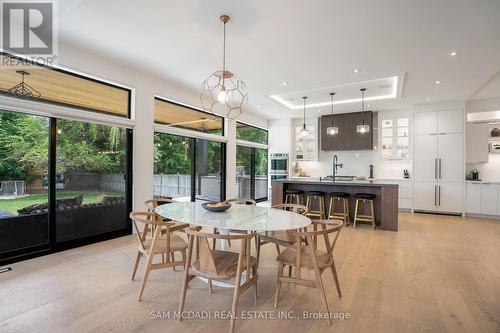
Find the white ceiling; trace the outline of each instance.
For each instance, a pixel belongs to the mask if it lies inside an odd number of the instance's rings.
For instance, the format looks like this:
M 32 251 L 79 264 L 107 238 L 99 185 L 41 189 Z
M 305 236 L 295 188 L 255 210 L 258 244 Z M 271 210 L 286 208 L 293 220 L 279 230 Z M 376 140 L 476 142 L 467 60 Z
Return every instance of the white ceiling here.
M 249 109 L 267 118 L 299 117 L 301 110 L 291 110 L 271 99 L 270 95 L 295 93 L 352 82 L 376 79 L 399 75 L 403 76 L 401 95 L 396 98 L 371 102 L 371 109 L 377 110 L 406 107 L 410 105 L 431 102 L 500 96 L 499 85 L 494 77 L 500 69 L 500 1 L 496 0 L 322 0 L 275 0 L 271 1 L 197 0 L 170 1 L 158 0 L 138 1 L 100 0 L 66 0 L 58 2 L 59 18 L 59 34 L 61 41 L 89 49 L 93 52 L 165 77 L 198 92 L 202 81 L 221 66 L 222 26 L 218 19 L 221 13 L 232 16 L 227 28 L 227 67 L 246 82 L 249 92 Z M 338 105 L 336 110 L 347 111 L 360 109 L 360 102 Z M 458 50 L 458 56 L 450 57 L 452 50 Z M 324 107 L 323 113 L 329 112 L 329 107 Z

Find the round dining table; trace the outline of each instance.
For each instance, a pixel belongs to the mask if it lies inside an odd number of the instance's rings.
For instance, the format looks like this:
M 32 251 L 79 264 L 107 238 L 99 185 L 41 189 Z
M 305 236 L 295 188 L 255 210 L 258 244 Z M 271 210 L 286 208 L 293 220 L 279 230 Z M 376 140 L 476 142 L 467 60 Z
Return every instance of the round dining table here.
M 201 202 L 175 202 L 161 205 L 155 208 L 155 212 L 159 215 L 177 222 L 186 223 L 192 225 L 211 228 L 217 228 L 221 234 L 227 234 L 231 230 L 242 232 L 252 231 L 259 232 L 295 230 L 306 227 L 311 224 L 311 219 L 303 215 L 284 210 L 267 207 L 238 204 L 234 204 L 227 210 L 223 212 L 211 212 L 203 208 Z M 221 248 L 225 250 L 226 244 L 225 240 L 221 244 Z M 225 287 L 224 283 L 216 284 Z

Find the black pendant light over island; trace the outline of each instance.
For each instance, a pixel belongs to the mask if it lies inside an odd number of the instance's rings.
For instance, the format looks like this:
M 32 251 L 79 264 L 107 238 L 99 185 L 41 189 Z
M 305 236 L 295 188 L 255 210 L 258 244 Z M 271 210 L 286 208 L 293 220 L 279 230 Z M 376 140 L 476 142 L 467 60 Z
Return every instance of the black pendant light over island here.
M 370 126 L 367 124 L 365 124 L 364 113 L 365 115 L 364 104 L 364 100 L 366 88 L 362 88 L 360 89 L 362 96 L 362 124 L 358 125 L 357 126 L 357 133 L 362 133 L 360 134 L 369 133 L 370 129 Z
M 331 94 L 330 92 L 331 100 L 331 126 L 327 127 L 326 131 L 328 135 L 334 135 L 338 134 L 338 127 L 334 126 L 334 118 L 333 120 L 334 112 L 334 97 L 335 93 L 333 91 Z

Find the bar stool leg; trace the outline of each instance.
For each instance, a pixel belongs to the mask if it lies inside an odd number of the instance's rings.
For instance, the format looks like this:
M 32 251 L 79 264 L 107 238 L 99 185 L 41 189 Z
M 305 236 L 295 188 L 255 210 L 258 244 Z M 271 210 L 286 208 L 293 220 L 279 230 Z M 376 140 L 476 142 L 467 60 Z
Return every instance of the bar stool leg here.
M 356 199 L 355 208 L 354 219 L 354 223 L 353 228 L 356 228 L 357 219 L 358 213 L 359 203 L 359 199 Z
M 344 198 L 344 208 L 345 220 L 346 226 L 350 224 L 349 209 L 349 207 L 348 198 Z
M 376 226 L 375 223 L 374 206 L 373 200 L 370 200 L 371 215 L 372 229 L 373 230 L 374 230 Z
M 325 219 L 324 204 L 324 198 L 322 195 L 320 198 L 319 196 L 320 212 L 320 217 L 323 221 Z

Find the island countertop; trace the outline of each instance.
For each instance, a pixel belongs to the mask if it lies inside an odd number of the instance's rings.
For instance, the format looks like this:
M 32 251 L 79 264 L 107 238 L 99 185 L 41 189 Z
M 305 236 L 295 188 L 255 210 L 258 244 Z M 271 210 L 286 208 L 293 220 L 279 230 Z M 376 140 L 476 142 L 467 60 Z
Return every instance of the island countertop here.
M 325 192 L 325 205 L 324 210 L 327 215 L 330 203 L 330 198 L 329 193 L 334 192 L 345 192 L 349 194 L 349 209 L 350 221 L 353 221 L 356 202 L 354 196 L 357 193 L 367 193 L 375 195 L 374 203 L 375 217 L 376 223 L 379 228 L 385 230 L 398 231 L 398 194 L 399 186 L 397 182 L 393 182 L 382 180 L 364 180 L 342 181 L 323 180 L 311 178 L 313 179 L 298 179 L 272 180 L 272 205 L 285 203 L 286 190 L 290 189 L 303 191 L 302 203 L 305 203 L 305 197 L 309 191 L 320 191 Z M 361 213 L 366 212 L 364 207 L 359 207 Z
M 393 187 L 399 187 L 399 184 L 395 182 L 391 183 L 384 180 L 368 180 L 370 179 L 362 180 L 343 181 L 321 180 L 317 178 L 313 178 L 309 179 L 305 178 L 299 179 L 294 178 L 285 180 L 273 180 L 273 182 L 292 183 L 300 184 L 323 185 L 348 186 L 359 186 L 363 187 L 370 186 L 378 187 L 382 186 Z

